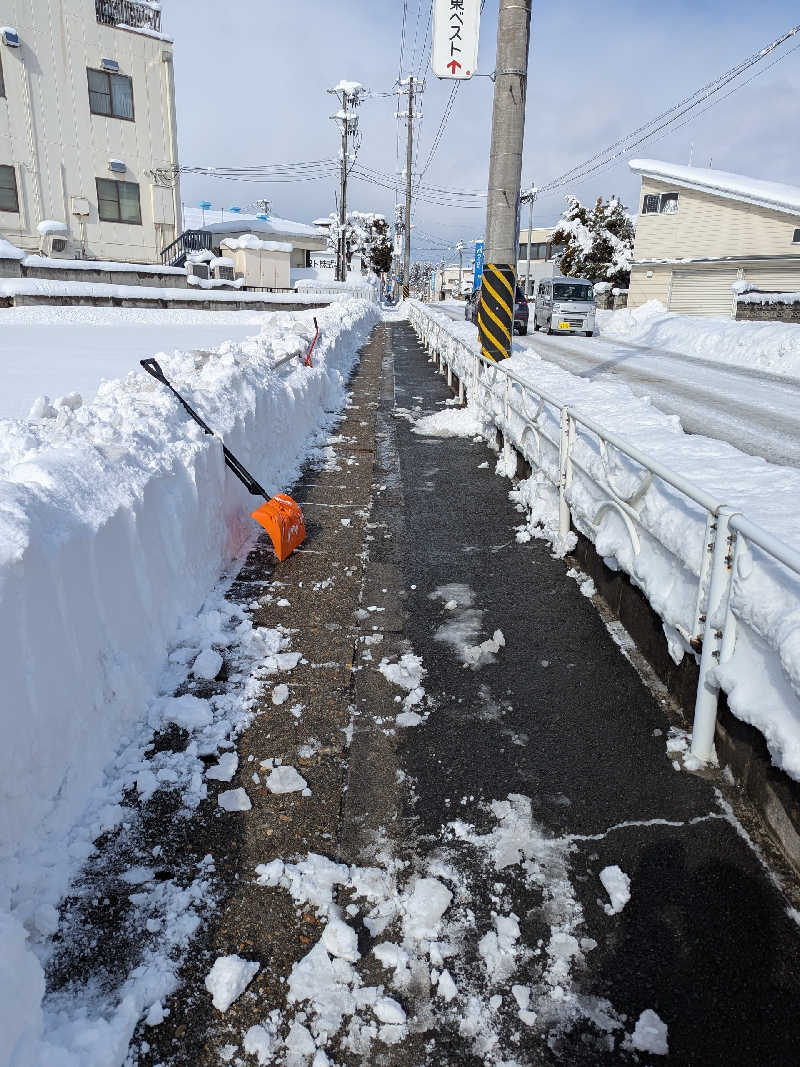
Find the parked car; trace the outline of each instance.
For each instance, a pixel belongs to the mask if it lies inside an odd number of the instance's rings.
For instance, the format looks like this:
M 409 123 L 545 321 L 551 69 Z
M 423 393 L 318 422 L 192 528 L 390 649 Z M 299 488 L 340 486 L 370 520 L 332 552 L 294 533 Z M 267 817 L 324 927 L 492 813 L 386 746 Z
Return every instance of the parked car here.
M 521 335 L 527 334 L 529 318 L 529 311 L 528 304 L 521 286 L 517 284 L 513 320 L 513 329 Z M 467 299 L 465 306 L 465 319 L 477 324 L 477 315 L 480 293 L 478 288 L 472 292 Z
M 537 287 L 534 310 L 534 329 L 544 330 L 548 333 L 558 332 L 569 333 L 580 332 L 587 336 L 592 336 L 595 329 L 595 313 L 596 309 L 592 282 L 585 279 L 555 278 L 541 280 Z

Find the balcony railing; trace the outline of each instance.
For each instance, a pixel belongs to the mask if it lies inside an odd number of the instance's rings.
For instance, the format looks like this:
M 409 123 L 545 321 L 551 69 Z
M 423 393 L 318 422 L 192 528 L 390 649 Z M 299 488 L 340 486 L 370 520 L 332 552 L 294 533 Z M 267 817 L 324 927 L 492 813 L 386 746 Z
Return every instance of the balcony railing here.
M 97 21 L 104 24 L 114 26 L 120 25 L 127 26 L 137 29 L 148 29 L 161 33 L 161 10 L 148 3 L 135 0 L 95 0 Z

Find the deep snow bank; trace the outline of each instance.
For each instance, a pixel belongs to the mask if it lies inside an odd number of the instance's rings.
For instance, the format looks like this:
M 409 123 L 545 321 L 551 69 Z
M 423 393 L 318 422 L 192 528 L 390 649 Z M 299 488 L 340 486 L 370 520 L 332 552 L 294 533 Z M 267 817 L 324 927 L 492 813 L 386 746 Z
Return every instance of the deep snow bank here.
M 248 512 L 258 503 L 225 468 L 220 442 L 203 434 L 166 390 L 140 370 L 101 386 L 93 404 L 36 421 L 0 420 L 0 676 L 3 688 L 0 723 L 0 912 L 12 910 L 27 920 L 36 902 L 26 898 L 36 887 L 21 885 L 29 856 L 45 838 L 69 848 L 68 833 L 127 733 L 141 720 L 162 668 L 165 648 L 180 619 L 198 608 L 222 569 L 255 531 Z M 282 355 L 306 349 L 313 332 L 310 313 L 265 315 L 262 335 L 240 343 L 227 343 L 213 353 L 185 353 L 163 358 L 164 371 L 271 493 L 290 485 L 325 413 L 343 405 L 348 374 L 379 313 L 366 302 L 346 301 L 317 313 L 321 331 L 311 370 L 293 360 L 277 372 L 272 367 Z
M 599 331 L 603 340 L 625 342 L 692 356 L 718 362 L 756 368 L 787 377 L 800 379 L 800 327 L 790 323 L 737 321 L 720 317 L 685 316 L 670 312 L 659 301 L 650 301 L 638 308 L 596 312 Z
M 685 433 L 677 416 L 662 413 L 645 398 L 637 398 L 625 384 L 609 380 L 594 380 L 573 374 L 516 344 L 507 366 L 515 375 L 583 414 L 720 501 L 726 503 L 788 545 L 795 545 L 800 521 L 800 471 L 771 464 L 741 452 L 725 442 Z M 576 467 L 569 500 L 573 523 L 591 541 L 610 567 L 623 569 L 642 590 L 663 620 L 669 650 L 675 661 L 692 652 L 677 630 L 694 631 L 706 516 L 703 509 L 656 477 L 641 500 L 638 550 L 617 510 L 601 509 L 612 483 L 623 497 L 634 493 L 642 481 L 642 469 L 611 449 L 606 463 L 594 435 L 583 429 L 577 436 L 574 457 L 591 478 Z M 739 624 L 733 657 L 716 670 L 733 713 L 763 732 L 774 764 L 800 781 L 800 578 L 753 546 L 744 551 L 733 585 L 733 606 Z M 517 537 L 547 536 L 562 551 L 573 546 L 560 544 L 558 529 L 558 450 L 547 439 L 559 441 L 559 408 L 545 403 L 537 421 L 542 434 L 538 443 L 519 418 L 512 417 L 509 435 L 532 462 L 535 473 L 512 490 L 512 497 L 528 517 Z M 503 422 L 505 407 L 504 375 L 498 373 L 492 396 L 486 404 L 469 395 L 470 409 L 486 422 Z M 478 352 L 475 326 L 455 322 L 425 307 L 424 311 L 472 352 Z M 497 473 L 509 474 L 501 454 Z M 467 384 L 473 369 L 465 368 Z

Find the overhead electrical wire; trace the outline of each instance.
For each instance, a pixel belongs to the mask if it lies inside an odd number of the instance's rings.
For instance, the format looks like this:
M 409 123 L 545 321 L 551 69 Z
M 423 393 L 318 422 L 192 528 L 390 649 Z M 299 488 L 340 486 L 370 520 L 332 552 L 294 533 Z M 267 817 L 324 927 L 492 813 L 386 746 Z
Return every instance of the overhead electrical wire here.
M 800 25 L 796 25 L 751 56 L 704 85 L 655 117 L 592 156 L 539 187 L 539 196 L 585 178 L 592 173 L 630 155 L 638 147 L 659 137 L 664 131 L 671 132 L 697 116 L 689 114 L 708 101 L 746 71 L 761 62 L 777 48 L 800 31 Z M 791 49 L 777 58 L 770 66 L 782 60 L 795 49 Z M 700 113 L 704 113 L 720 101 L 713 100 Z M 677 125 L 688 113 L 690 118 Z

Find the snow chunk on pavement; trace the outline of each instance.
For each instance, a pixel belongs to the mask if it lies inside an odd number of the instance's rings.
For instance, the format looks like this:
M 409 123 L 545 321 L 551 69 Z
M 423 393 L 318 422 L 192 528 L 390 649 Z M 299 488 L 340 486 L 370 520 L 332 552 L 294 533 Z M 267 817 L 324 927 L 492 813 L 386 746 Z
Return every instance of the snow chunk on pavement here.
M 272 694 L 272 701 L 273 705 L 278 706 L 282 705 L 288 699 L 289 693 L 288 685 L 284 684 L 280 684 L 273 689 Z
M 605 867 L 600 873 L 600 880 L 608 893 L 611 903 L 603 905 L 606 914 L 611 915 L 621 912 L 630 899 L 630 877 L 622 871 L 620 867 L 615 865 Z
M 273 794 L 285 794 L 305 790 L 308 783 L 294 767 L 283 765 L 274 769 L 266 779 L 266 785 Z
M 668 1027 L 652 1009 L 646 1009 L 641 1014 L 629 1039 L 630 1046 L 636 1050 L 657 1055 L 668 1055 L 669 1051 L 667 1039 Z
M 487 932 L 478 943 L 478 951 L 484 960 L 490 980 L 494 982 L 503 981 L 512 975 L 516 968 L 516 943 L 520 936 L 519 920 L 515 914 L 507 916 L 493 915 L 495 930 Z
M 276 1046 L 275 1035 L 263 1025 L 254 1025 L 248 1029 L 244 1036 L 243 1043 L 244 1051 L 250 1055 L 256 1056 L 258 1065 L 265 1065 L 272 1062 Z
M 206 700 L 200 699 L 189 694 L 185 694 L 179 697 L 165 698 L 162 702 L 163 716 L 164 722 L 171 722 L 189 731 L 201 729 L 211 724 L 213 719 L 210 703 Z
M 478 645 L 464 648 L 462 654 L 464 665 L 475 671 L 485 664 L 494 662 L 496 655 L 502 647 L 505 647 L 505 639 L 501 630 L 497 629 L 491 639 L 487 639 Z
M 480 422 L 469 408 L 448 409 L 418 418 L 411 431 L 419 435 L 446 438 L 457 437 L 472 438 L 481 433 L 482 427 Z
M 400 1004 L 394 999 L 388 996 L 378 997 L 373 1006 L 373 1009 L 379 1021 L 386 1024 L 396 1024 L 398 1025 L 406 1023 L 406 1013 Z
M 205 987 L 212 996 L 213 1006 L 224 1013 L 246 988 L 260 968 L 260 963 L 247 961 L 234 954 L 217 958 L 205 981 Z
M 229 812 L 244 811 L 249 811 L 252 807 L 249 797 L 244 788 L 239 788 L 222 792 L 218 795 L 218 803 L 220 807 Z
M 206 777 L 211 780 L 226 782 L 230 782 L 238 767 L 238 755 L 234 752 L 229 752 L 221 755 L 216 765 L 209 767 L 206 771 Z
M 439 974 L 437 985 L 437 992 L 448 1004 L 457 994 L 457 988 L 448 970 L 446 969 Z
M 413 653 L 405 653 L 397 663 L 390 663 L 387 659 L 383 659 L 379 665 L 378 670 L 392 683 L 409 691 L 413 691 L 420 687 L 422 678 L 427 673 L 423 666 L 421 657 Z
M 324 946 L 331 955 L 355 963 L 361 957 L 358 948 L 358 941 L 356 931 L 340 919 L 332 917 L 325 928 L 321 939 Z M 381 1021 L 387 1022 L 396 1020 L 382 1019 Z
M 434 937 L 439 922 L 452 901 L 452 893 L 439 880 L 431 878 L 418 878 L 414 880 L 412 892 L 405 897 L 402 905 L 404 916 L 403 924 L 405 936 L 417 940 Z
M 208 648 L 201 652 L 195 660 L 192 668 L 192 672 L 195 678 L 207 680 L 214 680 L 222 667 L 223 663 L 223 658 L 217 651 L 212 648 Z

